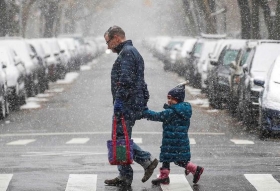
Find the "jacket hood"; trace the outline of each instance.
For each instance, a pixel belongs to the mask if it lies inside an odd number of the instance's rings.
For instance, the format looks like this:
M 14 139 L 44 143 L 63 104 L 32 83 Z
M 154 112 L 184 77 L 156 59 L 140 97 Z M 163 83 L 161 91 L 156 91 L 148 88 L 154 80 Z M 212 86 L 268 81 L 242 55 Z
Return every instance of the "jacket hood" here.
M 125 41 L 121 43 L 117 46 L 114 48 L 118 54 L 119 54 L 124 47 L 125 46 L 129 45 L 132 46 L 133 46 L 132 41 L 130 40 L 126 40 L 128 41 Z
M 190 118 L 191 118 L 192 113 L 191 110 L 191 105 L 189 103 L 185 102 L 182 102 L 172 105 L 169 106 L 168 104 L 164 104 L 164 109 L 173 109 L 175 112 L 186 120 Z

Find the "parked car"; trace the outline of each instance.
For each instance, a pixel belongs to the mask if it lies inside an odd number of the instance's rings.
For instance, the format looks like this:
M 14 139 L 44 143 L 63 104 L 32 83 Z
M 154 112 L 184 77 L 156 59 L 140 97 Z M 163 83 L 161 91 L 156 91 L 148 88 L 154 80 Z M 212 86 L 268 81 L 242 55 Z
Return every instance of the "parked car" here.
M 263 90 L 259 99 L 260 106 L 259 107 L 259 122 L 260 138 L 264 138 L 269 136 L 273 133 L 280 133 L 280 56 L 277 57 L 277 58 L 270 68 L 266 77 L 265 80 L 261 78 L 257 78 L 254 80 L 254 84 L 258 86 L 264 88 L 261 90 Z
M 8 95 L 7 84 L 6 72 L 5 72 L 4 68 L 6 68 L 6 65 L 0 56 L 0 119 L 4 119 L 9 113 Z
M 45 52 L 44 51 L 42 44 L 37 40 L 31 39 L 33 40 L 28 40 L 28 43 L 30 43 L 31 48 L 34 53 L 37 57 L 39 66 L 38 73 L 39 86 L 38 93 L 43 93 L 49 87 L 48 84 L 49 83 L 48 76 L 48 67 L 46 61 L 46 56 L 47 56 Z
M 175 60 L 176 52 L 178 49 L 178 47 L 181 47 L 184 42 L 185 39 L 183 38 L 172 38 L 164 49 L 163 61 L 164 65 L 164 70 L 173 70 L 173 65 L 175 64 Z
M 241 77 L 239 87 L 240 85 L 240 94 L 238 107 L 239 107 L 238 111 L 242 112 L 243 120 L 244 123 L 249 125 L 255 123 L 259 112 L 259 99 L 260 93 L 262 89 L 254 84 L 254 79 L 264 79 L 266 76 L 269 69 L 277 57 L 280 53 L 280 41 L 272 41 L 260 40 L 258 41 L 250 41 L 248 44 L 248 48 L 250 48 L 248 57 L 243 67 L 244 75 Z
M 207 77 L 207 71 L 208 65 L 207 67 L 208 62 L 209 52 L 210 54 L 213 50 L 216 44 L 216 40 L 204 40 L 202 44 L 201 54 L 193 61 L 194 72 L 193 75 L 194 79 L 192 80 L 194 81 L 193 86 L 199 88 L 201 88 L 203 92 L 206 92 L 207 88 L 206 83 L 205 85 L 205 80 Z M 197 56 L 195 55 L 194 55 L 195 57 Z
M 231 80 L 232 72 L 233 72 L 230 68 L 230 66 L 231 62 L 236 60 L 239 51 L 245 46 L 246 42 L 246 40 L 239 40 L 233 39 L 235 40 L 225 40 L 223 41 L 222 50 L 219 56 L 218 62 L 212 62 L 210 63 L 214 66 L 211 72 L 211 76 L 212 76 L 210 80 L 208 92 L 209 100 L 210 105 L 215 108 L 221 108 L 223 103 L 231 104 L 231 96 L 230 92 L 231 86 Z
M 174 66 L 174 70 L 181 76 L 185 76 L 187 64 L 189 57 L 189 53 L 191 52 L 194 45 L 197 40 L 198 39 L 191 38 L 190 39 L 186 39 L 183 44 L 183 45 L 179 47 L 177 52 L 176 59 Z
M 25 104 L 26 97 L 25 86 L 25 79 L 26 71 L 24 66 L 20 59 L 10 47 L 5 46 L 1 46 L 0 49 L 0 57 L 2 62 L 5 67 L 4 72 L 5 70 L 7 81 L 7 92 L 8 102 L 11 109 L 14 110 L 19 109 L 19 106 Z
M 36 54 L 32 51 L 31 46 L 27 43 L 25 39 L 5 39 L 1 41 L 1 44 L 4 45 L 11 47 L 21 59 L 24 65 L 26 70 L 25 85 L 25 86 L 27 97 L 30 97 L 35 96 L 39 86 L 38 84 L 39 82 L 38 77 L 39 67 L 38 60 Z

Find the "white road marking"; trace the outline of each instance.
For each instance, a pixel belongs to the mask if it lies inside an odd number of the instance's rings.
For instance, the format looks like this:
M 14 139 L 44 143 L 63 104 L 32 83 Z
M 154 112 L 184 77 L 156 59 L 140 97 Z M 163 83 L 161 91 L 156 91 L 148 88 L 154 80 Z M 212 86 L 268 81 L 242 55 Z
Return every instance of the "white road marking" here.
M 89 138 L 74 138 L 69 141 L 65 143 L 67 144 L 84 144 L 90 140 Z
M 245 140 L 231 139 L 229 140 L 233 142 L 236 144 L 254 144 L 254 142 L 253 141 Z
M 59 132 L 41 133 L 24 133 L 6 134 L 0 134 L 0 137 L 6 137 L 21 136 L 19 137 L 28 136 L 51 136 L 68 135 L 96 135 L 111 134 L 111 132 L 109 131 L 107 132 Z M 225 135 L 225 133 L 220 133 L 202 132 L 190 132 L 187 134 L 192 135 Z M 133 132 L 133 134 L 148 135 L 162 135 L 162 132 Z
M 275 180 L 271 174 L 244 174 L 244 175 L 249 182 L 255 187 L 257 191 L 279 191 L 280 189 L 280 183 L 276 180 Z
M 23 140 L 19 140 L 7 143 L 6 145 L 26 145 L 37 140 L 33 139 L 21 139 Z
M 65 191 L 96 191 L 97 175 L 95 174 L 70 174 L 69 177 L 67 184 L 66 189 Z
M 165 185 L 161 184 L 162 191 L 183 191 L 181 190 L 188 191 L 193 191 L 193 190 L 184 175 L 176 174 L 171 174 L 173 175 L 169 175 L 170 180 L 170 184 L 169 185 Z
M 0 174 L 0 191 L 6 191 L 10 182 L 12 178 L 13 174 Z
M 142 138 L 133 138 L 135 137 L 132 138 L 134 143 L 139 144 L 143 143 L 142 142 Z
M 190 144 L 196 144 L 196 142 L 194 138 L 189 138 Z

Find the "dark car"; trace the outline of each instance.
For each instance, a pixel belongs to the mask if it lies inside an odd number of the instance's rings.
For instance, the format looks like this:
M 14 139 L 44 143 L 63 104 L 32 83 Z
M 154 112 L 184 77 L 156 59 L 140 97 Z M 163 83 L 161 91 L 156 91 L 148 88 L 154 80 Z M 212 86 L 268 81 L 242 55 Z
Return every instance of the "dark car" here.
M 280 53 L 280 41 L 270 41 L 261 40 L 248 43 L 248 48 L 250 48 L 247 59 L 243 67 L 244 75 L 241 77 L 239 86 L 240 92 L 238 107 L 239 112 L 242 112 L 241 115 L 243 118 L 243 122 L 248 125 L 254 124 L 257 120 L 257 117 L 259 113 L 259 99 L 262 88 L 254 84 L 254 79 L 265 79 L 266 76 L 269 69 L 277 57 Z
M 279 55 L 274 63 L 271 67 L 269 71 L 266 79 L 256 79 L 254 80 L 254 84 L 264 88 L 262 92 L 259 100 L 260 104 L 259 111 L 259 120 L 260 138 L 264 138 L 269 136 L 273 133 L 280 133 L 280 57 Z
M 224 41 L 224 46 L 219 56 L 218 62 L 211 62 L 211 64 L 215 66 L 212 70 L 211 73 L 212 78 L 210 80 L 208 92 L 210 105 L 214 108 L 220 108 L 222 107 L 222 103 L 230 103 L 230 98 L 231 80 L 232 70 L 230 69 L 230 65 L 232 61 L 236 60 L 238 53 L 245 45 L 246 41 L 244 40 L 226 40 L 228 41 Z

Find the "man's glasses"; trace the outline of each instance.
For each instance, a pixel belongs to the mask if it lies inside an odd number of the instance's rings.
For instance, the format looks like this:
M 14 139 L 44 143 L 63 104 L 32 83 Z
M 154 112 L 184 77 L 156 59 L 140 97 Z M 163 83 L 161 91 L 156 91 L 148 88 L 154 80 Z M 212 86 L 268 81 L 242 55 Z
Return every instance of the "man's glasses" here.
M 107 46 L 113 38 L 112 38 L 107 41 L 106 42 Z

